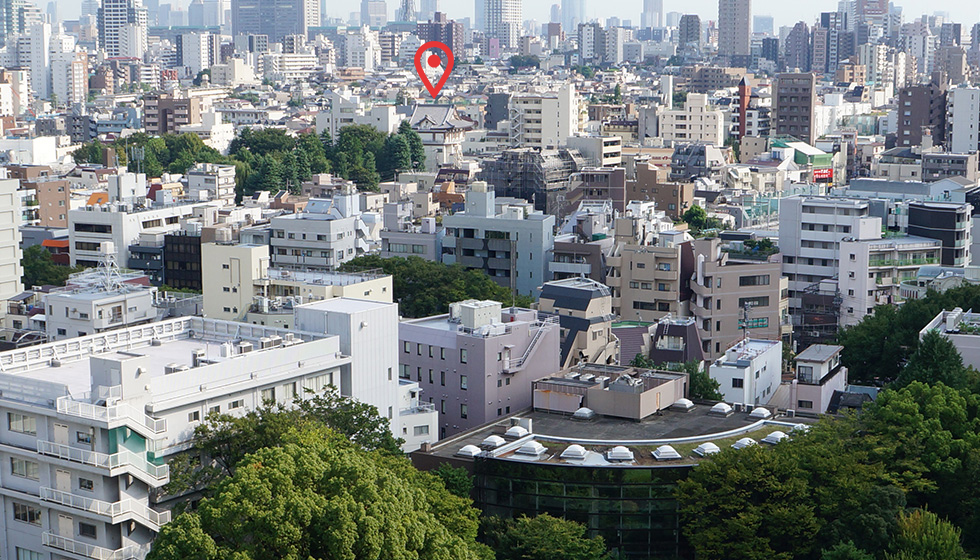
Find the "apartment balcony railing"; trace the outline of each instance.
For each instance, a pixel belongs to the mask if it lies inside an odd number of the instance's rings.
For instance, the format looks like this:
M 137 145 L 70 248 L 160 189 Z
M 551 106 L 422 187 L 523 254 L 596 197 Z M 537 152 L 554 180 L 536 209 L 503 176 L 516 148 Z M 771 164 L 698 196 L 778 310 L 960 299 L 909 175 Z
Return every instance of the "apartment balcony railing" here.
M 411 407 L 400 409 L 399 412 L 400 415 L 414 414 L 418 414 L 434 412 L 436 410 L 434 403 L 420 402 L 416 405 Z
M 895 266 L 903 266 L 926 265 L 935 264 L 939 262 L 939 258 L 921 258 L 917 259 L 875 259 L 869 260 L 868 267 Z
M 127 403 L 117 403 L 104 406 L 81 401 L 76 401 L 69 397 L 58 397 L 57 402 L 58 413 L 104 423 L 108 429 L 125 425 L 129 426 L 142 435 L 151 439 L 165 433 L 167 428 L 167 420 L 154 418 L 133 406 Z M 100 397 L 104 399 L 117 397 L 122 394 L 118 387 L 109 387 L 100 392 Z
M 76 448 L 48 441 L 40 440 L 36 443 L 38 453 L 44 455 L 108 470 L 110 476 L 115 476 L 123 472 L 127 472 L 154 487 L 161 486 L 169 481 L 169 467 L 165 465 L 154 465 L 138 454 L 125 450 L 113 454 L 109 454 Z
M 154 531 L 159 531 L 160 527 L 170 521 L 172 515 L 170 511 L 157 512 L 146 505 L 134 499 L 126 499 L 113 503 L 77 495 L 47 487 L 40 487 L 40 500 L 59 504 L 110 518 L 113 524 L 132 519 L 136 520 Z
M 113 550 L 82 542 L 49 532 L 43 532 L 42 537 L 42 545 L 72 554 L 98 560 L 142 560 L 149 551 L 149 546 L 129 546 Z

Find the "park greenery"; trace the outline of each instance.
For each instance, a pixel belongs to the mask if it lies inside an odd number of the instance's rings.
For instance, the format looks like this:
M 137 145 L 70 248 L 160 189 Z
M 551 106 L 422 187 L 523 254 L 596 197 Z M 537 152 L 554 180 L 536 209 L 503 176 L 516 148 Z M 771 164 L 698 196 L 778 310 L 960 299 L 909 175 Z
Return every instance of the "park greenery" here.
M 423 168 L 426 160 L 421 137 L 404 120 L 396 134 L 386 134 L 368 125 L 352 125 L 341 128 L 335 140 L 325 132 L 320 135 L 309 132 L 293 136 L 280 128 L 254 129 L 245 128 L 232 143 L 227 156 L 208 146 L 195 134 L 166 134 L 159 136 L 136 133 L 106 145 L 97 140 L 83 145 L 72 154 L 76 163 L 102 163 L 107 148 L 115 151 L 118 162 L 134 172 L 141 171 L 152 177 L 159 177 L 165 173 L 184 173 L 196 163 L 216 163 L 236 166 L 237 191 L 241 197 L 263 190 L 275 192 L 286 190 L 298 194 L 301 190 L 301 183 L 315 174 L 330 173 L 355 182 L 361 189 L 376 190 L 380 181 L 396 179 L 397 172 Z
M 377 269 L 393 276 L 393 295 L 399 306 L 399 312 L 403 317 L 416 318 L 448 313 L 450 303 L 471 299 L 499 301 L 506 306 L 530 307 L 533 302 L 532 298 L 521 295 L 514 297 L 510 289 L 501 286 L 481 270 L 466 269 L 459 265 L 449 265 L 416 257 L 403 258 L 399 257 L 383 258 L 377 255 L 367 255 L 350 260 L 345 266 L 350 270 Z

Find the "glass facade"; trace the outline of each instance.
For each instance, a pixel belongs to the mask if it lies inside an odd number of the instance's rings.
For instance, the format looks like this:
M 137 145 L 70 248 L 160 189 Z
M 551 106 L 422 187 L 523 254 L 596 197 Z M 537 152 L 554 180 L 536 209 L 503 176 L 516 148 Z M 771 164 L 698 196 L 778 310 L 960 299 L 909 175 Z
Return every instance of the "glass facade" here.
M 582 523 L 588 528 L 590 536 L 601 535 L 609 548 L 619 553 L 624 558 L 638 559 L 687 558 L 693 557 L 680 532 L 680 523 L 673 491 L 678 481 L 686 477 L 692 465 L 636 467 L 597 467 L 573 466 L 551 463 L 533 463 L 477 457 L 474 464 L 474 476 L 477 506 L 486 514 L 507 517 L 545 513 Z

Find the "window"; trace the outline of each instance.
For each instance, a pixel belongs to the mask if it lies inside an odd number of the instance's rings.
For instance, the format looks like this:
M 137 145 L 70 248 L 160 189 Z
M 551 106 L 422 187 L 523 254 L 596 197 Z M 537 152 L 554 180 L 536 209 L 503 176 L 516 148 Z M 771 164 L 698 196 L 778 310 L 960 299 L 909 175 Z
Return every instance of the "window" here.
M 468 386 L 468 379 L 466 375 L 461 375 L 460 378 L 460 389 L 465 390 L 467 390 Z
M 440 385 L 445 387 L 446 375 L 445 371 L 441 371 L 440 374 Z
M 416 346 L 417 355 L 420 356 L 422 355 L 422 344 L 418 343 Z
M 440 358 L 441 360 L 445 360 L 446 358 L 446 349 L 444 348 L 440 348 Z
M 440 412 L 441 414 L 445 414 L 446 412 L 445 401 L 446 400 L 442 399 L 440 401 Z
M 429 369 L 428 372 L 428 382 L 433 385 L 434 381 L 433 369 Z
M 464 419 L 468 418 L 468 405 L 466 404 L 461 404 L 460 407 L 460 416 L 463 420 Z
M 433 351 L 434 347 L 431 345 L 429 345 L 428 348 L 428 356 L 429 358 L 433 358 Z
M 429 425 L 423 425 L 421 426 L 415 426 L 413 432 L 416 437 L 428 435 L 429 433 Z
M 11 469 L 13 475 L 35 480 L 39 480 L 39 465 L 35 462 L 15 457 L 11 459 Z
M 270 401 L 276 401 L 275 388 L 268 388 L 261 391 L 261 398 L 263 402 Z
M 285 399 L 290 400 L 295 399 L 298 394 L 298 386 L 296 382 L 290 382 L 292 383 L 287 383 L 282 386 L 282 393 Z M 391 368 L 388 369 L 389 380 L 391 380 Z
M 406 341 L 404 343 L 404 353 L 410 353 L 410 342 Z
M 770 279 L 769 275 L 756 275 L 754 276 L 743 276 L 739 278 L 739 285 L 742 286 L 770 285 Z
M 460 350 L 460 363 L 468 363 L 467 360 L 467 349 L 463 348 L 461 349 Z
M 231 402 L 230 402 L 228 406 L 229 410 L 233 410 L 235 409 L 242 408 L 244 405 L 244 400 L 236 400 Z
M 732 387 L 735 388 L 743 388 L 744 386 L 744 379 L 740 378 L 733 378 L 732 381 Z
M 80 490 L 93 491 L 94 489 L 94 481 L 90 479 L 80 477 L 78 480 L 78 486 Z
M 808 400 L 799 400 L 798 403 L 798 408 L 803 409 L 812 409 L 813 407 L 813 402 Z
M 306 382 L 307 387 L 315 393 L 319 393 L 333 383 L 332 374 L 325 374 L 327 373 L 309 378 Z
M 200 421 L 200 411 L 193 411 L 188 414 L 188 421 L 191 422 L 195 422 Z
M 36 435 L 36 418 L 33 416 L 10 412 L 8 415 L 8 427 L 10 431 L 31 435 Z
M 92 443 L 92 434 L 89 432 L 76 431 L 76 439 L 77 443 L 89 445 L 93 444 Z
M 79 535 L 85 537 L 91 538 L 93 539 L 97 538 L 97 529 L 95 525 L 87 523 L 81 522 L 79 524 Z
M 15 520 L 39 526 L 41 525 L 41 510 L 32 506 L 13 502 L 14 518 Z
M 37 552 L 26 549 L 19 547 L 15 547 L 16 555 L 16 560 L 42 560 L 43 558 L 42 553 Z
M 754 307 L 765 307 L 769 306 L 769 296 L 762 296 L 758 297 L 740 298 L 739 301 L 739 307 L 743 308 L 747 305 Z

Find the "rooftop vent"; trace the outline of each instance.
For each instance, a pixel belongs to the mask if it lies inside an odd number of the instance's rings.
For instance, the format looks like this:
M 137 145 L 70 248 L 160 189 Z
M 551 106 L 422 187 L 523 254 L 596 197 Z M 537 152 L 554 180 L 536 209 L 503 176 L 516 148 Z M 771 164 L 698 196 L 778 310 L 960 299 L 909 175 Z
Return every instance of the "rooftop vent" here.
M 681 398 L 672 404 L 670 408 L 679 411 L 684 412 L 688 412 L 694 408 L 694 403 L 690 400 L 686 398 Z
M 504 444 L 505 442 L 504 438 L 497 435 L 491 435 L 482 441 L 481 446 L 485 449 L 492 449 Z
M 585 459 L 587 452 L 583 446 L 576 444 L 571 445 L 562 452 L 560 456 L 563 459 L 569 459 L 580 460 Z
M 783 432 L 778 430 L 772 432 L 761 440 L 763 443 L 772 444 L 774 445 L 780 442 L 789 438 L 789 436 Z
M 588 420 L 594 418 L 595 414 L 593 410 L 587 407 L 582 407 L 573 412 L 572 418 L 576 420 Z
M 756 445 L 757 443 L 756 441 L 748 437 L 744 437 L 735 442 L 732 447 L 736 449 L 742 449 Z
M 723 402 L 719 402 L 710 408 L 709 414 L 719 416 L 728 416 L 732 415 L 734 411 L 731 406 Z
M 616 446 L 606 452 L 606 459 L 609 461 L 634 461 L 634 453 L 624 446 Z
M 662 445 L 656 449 L 653 453 L 654 458 L 659 461 L 666 460 L 674 460 L 683 458 L 671 445 Z
M 720 448 L 715 444 L 711 442 L 706 442 L 701 444 L 694 449 L 694 453 L 702 457 L 706 457 L 706 456 L 720 452 Z
M 751 418 L 762 419 L 766 419 L 772 416 L 771 412 L 767 409 L 763 407 L 756 407 L 751 411 L 750 416 Z
M 547 450 L 540 442 L 534 441 L 529 441 L 520 447 L 515 453 L 522 455 L 537 456 L 544 454 Z
M 480 454 L 481 452 L 480 448 L 474 445 L 466 445 L 456 452 L 455 456 L 463 457 L 467 457 L 471 458 L 476 456 Z
M 529 433 L 527 429 L 521 426 L 512 426 L 505 432 L 505 436 L 511 438 L 517 439 L 521 438 L 525 436 Z

